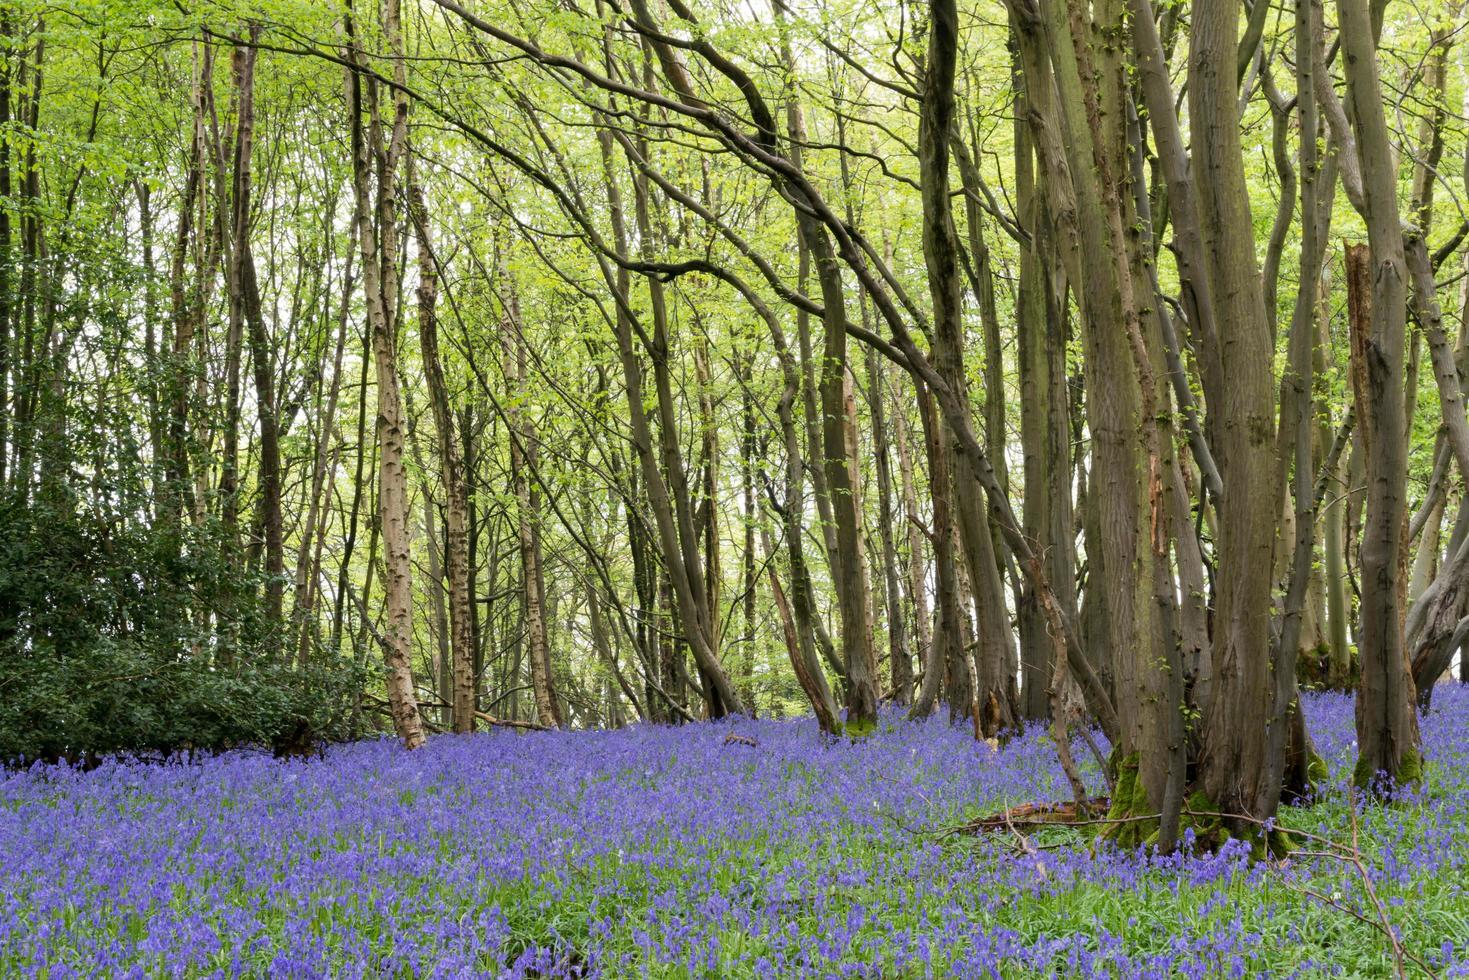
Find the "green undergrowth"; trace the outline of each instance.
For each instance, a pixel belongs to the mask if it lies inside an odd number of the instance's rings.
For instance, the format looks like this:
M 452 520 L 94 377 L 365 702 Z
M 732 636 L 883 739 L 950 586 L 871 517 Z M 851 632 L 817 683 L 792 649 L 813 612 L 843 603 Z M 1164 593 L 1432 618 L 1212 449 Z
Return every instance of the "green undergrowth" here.
M 978 813 L 942 813 L 930 828 L 879 837 L 847 827 L 817 842 L 755 836 L 721 849 L 712 876 L 692 884 L 674 862 L 655 871 L 604 855 L 572 878 L 616 893 L 619 918 L 641 926 L 616 929 L 614 948 L 621 948 L 641 977 L 690 978 L 756 975 L 749 965 L 777 953 L 765 932 L 729 924 L 712 930 L 716 965 L 712 970 L 664 961 L 638 937 L 642 930 L 676 929 L 708 894 L 738 896 L 758 919 L 768 915 L 813 947 L 829 939 L 833 922 L 862 922 L 845 943 L 847 953 L 870 950 L 883 977 L 953 976 L 963 969 L 953 950 L 935 942 L 926 973 L 898 966 L 879 951 L 893 933 L 945 932 L 958 917 L 965 929 L 1005 935 L 1012 944 L 1030 946 L 1075 933 L 1090 937 L 1083 945 L 1121 944 L 1133 963 L 1168 959 L 1202 936 L 1225 950 L 1207 976 L 1383 977 L 1394 973 L 1392 950 L 1380 931 L 1306 891 L 1373 916 L 1356 871 L 1341 861 L 1287 858 L 1229 855 L 1230 832 L 1215 819 L 1195 818 L 1191 826 L 1196 837 L 1210 836 L 1215 854 L 1196 855 L 1181 868 L 1144 857 L 1156 824 L 1129 849 L 1091 829 L 1051 824 L 1024 831 L 1025 846 L 1004 831 L 977 836 L 940 833 Z M 1378 896 L 1409 949 L 1435 952 L 1446 938 L 1469 936 L 1469 905 L 1457 881 L 1424 868 L 1377 883 Z M 519 941 L 529 946 L 585 939 L 599 911 L 582 890 L 558 881 L 549 889 L 527 884 L 503 906 L 524 910 L 511 924 Z M 1344 797 L 1335 794 L 1311 806 L 1284 808 L 1270 844 L 1275 853 L 1291 853 L 1306 842 L 1288 835 L 1294 829 L 1346 843 L 1351 839 L 1351 811 Z M 1411 850 L 1424 803 L 1367 806 L 1357 814 L 1364 861 L 1382 875 L 1382 840 Z M 1008 978 L 1092 975 L 1066 972 L 1066 953 L 1043 970 L 1014 962 L 999 975 Z M 1209 813 L 1208 800 L 1196 794 L 1187 809 Z M 836 864 L 845 870 L 836 883 L 825 872 Z
M 50 878 L 10 895 L 14 923 L 25 933 L 49 923 L 57 962 L 82 966 L 89 942 L 145 951 L 165 918 L 247 937 L 204 969 L 174 971 L 140 953 L 146 976 L 574 976 L 704 978 L 870 976 L 905 980 L 930 977 L 1387 977 L 1395 974 L 1392 948 L 1374 922 L 1377 902 L 1408 948 L 1450 977 L 1469 951 L 1469 896 L 1463 883 L 1469 860 L 1469 784 L 1449 749 L 1433 745 L 1422 785 L 1393 804 L 1349 800 L 1353 750 L 1345 733 L 1327 751 L 1332 770 L 1313 804 L 1282 807 L 1272 841 L 1242 840 L 1210 815 L 1218 809 L 1197 793 L 1186 800 L 1185 842 L 1207 844 L 1165 859 L 1150 851 L 1157 821 L 1139 820 L 1126 838 L 1089 826 L 1050 824 L 956 833 L 979 817 L 1065 791 L 1061 778 L 1031 778 L 1031 767 L 1052 765 L 1029 734 L 997 752 L 963 742 L 963 752 L 924 754 L 932 733 L 894 752 L 884 738 L 904 738 L 902 728 L 859 742 L 829 738 L 789 747 L 773 727 L 758 731 L 757 745 L 725 743 L 722 730 L 637 733 L 649 752 L 598 735 L 618 751 L 611 764 L 590 767 L 569 751 L 559 758 L 565 785 L 497 783 L 499 764 L 464 782 L 401 778 L 404 762 L 332 786 L 333 793 L 379 800 L 376 810 L 343 809 L 328 832 L 317 817 L 296 822 L 295 836 L 261 852 L 282 862 L 264 877 L 191 843 L 177 850 L 200 868 L 145 918 L 97 891 L 78 892 L 63 920 L 41 911 Z M 105 797 L 108 819 L 150 824 L 169 798 L 140 784 Z M 508 811 L 515 817 L 469 832 L 452 817 L 508 798 L 518 784 L 555 797 L 528 796 Z M 291 765 L 275 813 L 283 820 L 301 809 L 300 784 L 351 760 Z M 412 952 L 427 936 L 460 952 L 456 973 L 437 973 Z M 1120 760 L 1113 812 L 1143 814 L 1134 768 Z M 1312 855 L 1354 839 L 1376 888 L 1369 897 L 1352 862 Z M 41 974 L 0 942 L 0 976 Z M 326 966 L 306 970 L 282 953 L 320 946 Z M 218 803 L 216 821 L 252 803 L 233 789 Z M 535 765 L 559 743 L 537 735 Z M 1081 775 L 1100 790 L 1093 760 L 1083 758 Z M 543 969 L 523 962 L 546 950 L 555 962 Z

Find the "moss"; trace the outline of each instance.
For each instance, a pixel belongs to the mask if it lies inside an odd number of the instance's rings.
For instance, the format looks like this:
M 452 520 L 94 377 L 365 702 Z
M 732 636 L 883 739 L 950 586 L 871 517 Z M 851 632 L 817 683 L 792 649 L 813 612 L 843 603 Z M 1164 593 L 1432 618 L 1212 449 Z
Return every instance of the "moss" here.
M 1186 809 L 1193 814 L 1211 814 L 1217 811 L 1217 806 L 1211 798 L 1202 790 L 1196 790 L 1187 796 Z
M 1423 762 L 1419 749 L 1415 746 L 1409 746 L 1403 753 L 1399 761 L 1396 774 L 1389 780 L 1383 780 L 1376 768 L 1366 756 L 1360 756 L 1354 769 L 1353 784 L 1358 789 L 1378 795 L 1390 795 L 1392 787 L 1416 784 L 1423 779 Z
M 1376 774 L 1375 767 L 1371 765 L 1368 759 L 1359 753 L 1358 759 L 1354 768 L 1352 782 L 1354 787 L 1360 790 L 1368 790 Z
M 1285 771 L 1280 802 L 1287 804 L 1308 804 L 1315 799 L 1318 789 L 1329 781 L 1329 770 L 1323 758 L 1313 750 L 1308 750 L 1303 760 L 1292 759 Z
M 1181 823 L 1182 827 L 1193 830 L 1195 846 L 1202 850 L 1217 850 L 1234 836 L 1221 818 L 1217 815 L 1220 809 L 1217 803 L 1203 790 L 1197 788 L 1186 797 Z
M 1151 813 L 1146 789 L 1138 777 L 1140 755 L 1133 753 L 1117 761 L 1115 784 L 1111 806 L 1107 815 L 1107 820 L 1119 822 L 1105 824 L 1101 837 L 1120 847 L 1130 849 L 1156 838 L 1158 823 L 1156 819 L 1134 819 Z
M 1329 777 L 1329 768 L 1323 757 L 1311 750 L 1307 763 L 1306 772 L 1308 780 L 1313 787 L 1326 781 Z
M 1299 844 L 1288 829 L 1275 826 L 1267 832 L 1261 825 L 1238 821 L 1233 831 L 1225 820 L 1217 815 L 1220 811 L 1219 805 L 1201 790 L 1196 790 L 1187 799 L 1185 821 L 1194 831 L 1196 843 L 1201 849 L 1216 850 L 1233 838 L 1248 842 L 1253 860 L 1280 859 L 1288 855 Z
M 875 720 L 849 719 L 841 728 L 841 734 L 854 739 L 864 738 L 875 733 L 877 726 Z
M 1421 755 L 1417 746 L 1410 746 L 1404 753 L 1399 766 L 1398 780 L 1399 784 L 1415 784 L 1421 781 L 1423 777 L 1423 764 Z
M 1297 846 L 1298 842 L 1291 832 L 1284 828 L 1274 828 L 1268 836 L 1268 848 L 1271 855 L 1279 860 L 1292 852 Z

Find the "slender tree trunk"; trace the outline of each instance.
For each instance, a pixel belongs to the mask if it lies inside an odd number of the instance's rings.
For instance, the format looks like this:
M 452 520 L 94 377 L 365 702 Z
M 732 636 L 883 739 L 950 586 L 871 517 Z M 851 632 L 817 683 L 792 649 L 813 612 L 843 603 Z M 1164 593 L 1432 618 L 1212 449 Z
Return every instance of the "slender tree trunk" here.
M 912 605 L 916 651 L 920 666 L 926 663 L 933 642 L 931 632 L 932 620 L 928 602 L 927 568 L 924 559 L 924 541 L 921 531 L 912 454 L 910 446 L 906 407 L 899 404 L 892 416 L 894 435 L 898 453 L 903 525 L 906 529 L 907 557 L 906 567 L 908 590 Z M 907 680 L 909 686 L 914 682 L 911 674 Z M 896 688 L 899 679 L 895 676 L 894 683 Z
M 254 72 L 256 49 L 252 46 L 261 31 L 258 25 L 250 26 L 251 45 L 240 45 L 235 48 L 234 69 L 238 100 L 233 246 L 235 250 L 241 310 L 247 329 L 260 430 L 258 522 L 262 530 L 265 558 L 265 610 L 269 631 L 269 649 L 279 650 L 285 582 L 284 537 L 282 505 L 282 466 L 275 380 L 270 341 L 267 337 L 255 263 L 249 239 L 251 215 L 251 173 L 254 127 Z
M 372 370 L 370 337 L 365 335 L 361 339 L 363 354 L 358 383 L 357 416 L 354 441 L 356 457 L 352 483 L 352 502 L 346 514 L 342 556 L 338 571 L 331 631 L 328 649 L 334 657 L 341 652 L 341 642 L 347 619 L 347 598 L 352 559 L 355 549 L 364 494 L 370 480 L 367 458 L 371 451 L 374 457 L 375 470 L 376 439 L 369 448 L 366 432 L 368 378 Z M 354 216 L 353 237 L 357 237 Z
M 719 476 L 718 458 L 719 454 L 718 428 L 714 415 L 711 366 L 706 336 L 701 335 L 694 343 L 694 358 L 702 460 L 698 501 L 694 511 L 695 535 L 701 546 L 704 569 L 704 595 L 708 621 L 712 629 L 712 644 L 716 650 L 722 649 L 724 625 L 721 621 L 722 574 L 718 528 L 719 521 L 717 492 Z
M 241 492 L 239 470 L 239 438 L 242 425 L 242 367 L 247 299 L 245 281 L 248 250 L 250 179 L 249 161 L 252 141 L 251 96 L 245 90 L 254 72 L 246 73 L 254 49 L 237 45 L 232 67 L 237 115 L 232 149 L 232 169 L 225 166 L 226 151 L 217 128 L 212 128 L 216 161 L 216 197 L 229 203 L 229 220 L 219 235 L 225 264 L 228 318 L 225 338 L 223 443 L 218 484 L 221 519 L 230 542 L 237 550 L 242 544 L 238 528 Z M 231 185 L 224 187 L 227 174 Z
M 912 662 L 904 613 L 902 589 L 893 529 L 894 515 L 890 451 L 886 413 L 885 366 L 875 351 L 869 351 L 867 359 L 868 391 L 878 498 L 878 518 L 886 601 L 892 697 L 897 704 L 907 705 L 911 699 L 913 675 Z
M 456 427 L 439 350 L 437 327 L 438 260 L 433 251 L 428 213 L 421 188 L 415 181 L 408 188 L 409 205 L 418 241 L 418 325 L 421 353 L 434 422 L 445 504 L 444 571 L 448 597 L 449 639 L 452 679 L 450 686 L 451 726 L 455 733 L 471 733 L 475 725 L 475 653 L 473 639 L 468 525 L 469 495 L 462 450 L 455 431 Z
M 964 656 L 959 576 L 953 549 L 954 520 L 951 503 L 953 488 L 947 452 L 931 397 L 925 389 L 919 389 L 918 397 L 929 469 L 930 498 L 932 505 L 931 529 L 928 533 L 934 556 L 934 573 L 936 588 L 936 626 L 926 650 L 921 683 L 909 717 L 925 717 L 932 711 L 946 673 L 946 665 L 957 662 Z
M 10 376 L 13 353 L 12 329 L 14 322 L 12 231 L 11 210 L 0 206 L 0 493 L 6 488 L 11 433 Z M 0 58 L 0 131 L 9 132 L 12 117 L 12 92 L 15 67 L 14 58 Z M 14 187 L 12 169 L 12 150 L 8 140 L 0 140 L 0 200 L 10 200 Z M 146 217 L 148 196 L 146 186 L 140 182 L 138 186 L 140 209 L 144 212 L 145 260 L 151 271 L 151 221 Z M 8 9 L 0 12 L 0 42 L 9 50 L 14 41 L 15 26 Z M 153 450 L 155 456 L 163 452 L 163 446 L 155 431 Z M 147 370 L 156 372 L 157 366 L 150 362 Z M 149 328 L 151 337 L 152 315 L 149 309 Z
M 1370 246 L 1347 249 L 1353 377 L 1366 463 L 1367 488 L 1366 513 L 1361 551 L 1362 601 L 1359 644 L 1363 672 L 1357 699 L 1358 762 L 1354 780 L 1366 789 L 1380 773 L 1395 782 L 1414 782 L 1422 775 L 1417 722 L 1412 705 L 1413 688 L 1404 647 L 1403 618 L 1405 581 L 1402 551 L 1406 501 L 1407 435 L 1403 401 L 1407 272 L 1396 192 L 1397 182 L 1393 153 L 1383 111 L 1384 97 L 1377 70 L 1375 32 L 1368 0 L 1339 0 L 1340 37 L 1345 66 L 1348 108 L 1361 164 L 1364 212 Z
M 864 735 L 875 727 L 878 701 L 876 657 L 874 651 L 865 576 L 866 562 L 861 531 L 860 500 L 853 476 L 852 455 L 846 422 L 848 405 L 846 400 L 847 342 L 844 290 L 839 266 L 824 230 L 808 219 L 803 219 L 803 236 L 813 253 L 823 304 L 824 351 L 820 386 L 824 464 L 836 529 L 837 552 L 832 570 L 841 627 L 842 660 L 847 673 L 847 732 Z
M 799 307 L 796 312 L 798 345 L 802 374 L 801 401 L 806 443 L 804 456 L 812 463 L 810 474 L 825 554 L 835 579 L 838 545 L 831 496 L 824 462 L 826 455 L 822 434 L 822 410 L 818 403 L 822 365 L 814 351 L 809 312 Z M 804 169 L 804 150 L 808 140 L 804 113 L 798 92 L 794 89 L 795 61 L 786 31 L 783 5 L 775 7 L 777 21 L 782 31 L 782 59 L 792 83 L 785 92 L 786 129 L 790 147 L 789 156 L 793 166 L 799 170 Z M 802 295 L 809 295 L 812 260 L 812 247 L 806 236 L 806 227 L 798 221 L 796 241 L 797 253 L 797 291 Z
M 194 344 L 196 325 L 187 274 L 187 262 L 196 236 L 195 217 L 203 206 L 204 124 L 204 87 L 212 83 L 213 47 L 196 44 L 190 94 L 192 129 L 183 193 L 179 205 L 179 222 L 170 262 L 170 292 L 173 327 L 172 347 L 167 370 L 170 411 L 166 471 L 168 494 L 165 511 L 170 521 L 181 522 L 189 494 L 189 381 L 192 373 L 189 361 Z M 197 268 L 194 290 L 202 290 L 205 269 Z
M 744 654 L 741 661 L 740 695 L 753 717 L 757 711 L 754 687 L 754 668 L 758 646 L 759 629 L 756 619 L 758 579 L 757 575 L 756 530 L 758 524 L 756 478 L 759 464 L 755 410 L 751 387 L 754 355 L 753 351 L 739 357 L 741 390 L 741 494 L 743 509 L 743 548 L 742 559 L 743 587 L 741 599 L 744 622 Z
M 407 136 L 408 101 L 404 89 L 394 89 L 389 140 L 385 146 L 378 102 L 379 90 L 358 73 L 366 60 L 349 25 L 347 82 L 352 144 L 356 224 L 361 247 L 364 292 L 376 367 L 378 459 L 378 512 L 381 529 L 387 613 L 383 639 L 389 705 L 396 732 L 409 751 L 426 743 L 412 676 L 412 597 L 407 474 L 403 459 L 404 431 L 397 367 L 396 339 L 397 305 L 397 173 Z M 394 73 L 400 82 L 403 74 L 398 0 L 386 0 L 382 22 L 394 59 Z M 370 125 L 365 133 L 362 124 L 364 88 Z M 378 176 L 376 199 L 372 193 L 371 174 L 375 161 Z
M 502 333 L 507 338 L 505 376 L 511 384 L 512 396 L 506 412 L 510 435 L 510 464 L 513 489 L 517 502 L 517 520 L 526 615 L 525 625 L 532 687 L 539 723 L 549 728 L 561 727 L 565 722 L 552 684 L 552 670 L 548 643 L 544 578 L 540 532 L 539 493 L 533 488 L 530 475 L 534 468 L 537 443 L 536 429 L 525 408 L 525 350 L 515 295 L 512 290 Z
M 353 271 L 353 252 L 349 250 L 343 271 L 342 293 L 336 316 L 336 338 L 332 358 L 331 377 L 325 404 L 318 418 L 308 502 L 308 511 L 296 558 L 292 619 L 294 631 L 294 647 L 297 666 L 305 666 L 309 659 L 314 622 L 319 560 L 326 522 L 325 517 L 330 508 L 329 468 L 334 481 L 336 455 L 333 448 L 338 441 L 336 429 L 350 300 L 355 285 Z M 315 563 L 310 558 L 314 542 L 318 559 Z
M 1025 492 L 1022 519 L 1039 552 L 1046 556 L 1048 575 L 1062 607 L 1070 616 L 1075 616 L 1074 556 L 1072 540 L 1071 457 L 1065 367 L 1065 323 L 1056 304 L 1049 301 L 1053 285 L 1048 281 L 1050 229 L 1035 187 L 1033 153 L 1026 113 L 1023 71 L 1017 61 L 1015 71 L 1017 107 L 1015 130 L 1016 180 L 1020 218 L 1031 239 L 1021 245 L 1017 318 L 1018 366 L 1021 390 L 1021 435 Z M 1048 635 L 1044 614 L 1033 589 L 1026 587 L 1017 604 L 1020 636 L 1021 714 L 1029 720 L 1047 717 L 1052 701 L 1049 689 L 1055 674 L 1053 638 Z

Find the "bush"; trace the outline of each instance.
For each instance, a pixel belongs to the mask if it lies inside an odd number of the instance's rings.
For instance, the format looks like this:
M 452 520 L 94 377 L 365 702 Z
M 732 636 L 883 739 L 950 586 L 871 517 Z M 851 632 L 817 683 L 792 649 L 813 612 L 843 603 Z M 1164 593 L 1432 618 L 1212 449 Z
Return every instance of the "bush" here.
M 297 751 L 314 740 L 346 737 L 359 678 L 348 668 L 330 666 L 302 670 L 283 663 L 270 651 L 271 628 L 260 614 L 260 576 L 249 571 L 217 527 L 172 531 L 38 506 L 0 505 L 0 762 L 66 758 L 85 759 L 101 753 L 165 753 L 259 745 Z

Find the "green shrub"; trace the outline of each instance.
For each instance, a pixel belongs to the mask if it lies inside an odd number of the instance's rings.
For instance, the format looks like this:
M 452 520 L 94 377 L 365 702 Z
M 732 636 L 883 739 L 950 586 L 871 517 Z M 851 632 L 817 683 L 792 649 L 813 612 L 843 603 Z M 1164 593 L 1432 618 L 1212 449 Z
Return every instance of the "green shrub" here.
M 349 668 L 331 665 L 302 669 L 283 663 L 272 651 L 271 628 L 260 614 L 261 575 L 251 572 L 217 527 L 167 530 L 44 507 L 0 504 L 0 762 L 88 757 L 107 752 L 148 753 L 222 749 L 251 743 L 296 751 L 316 740 L 345 737 L 360 680 Z

